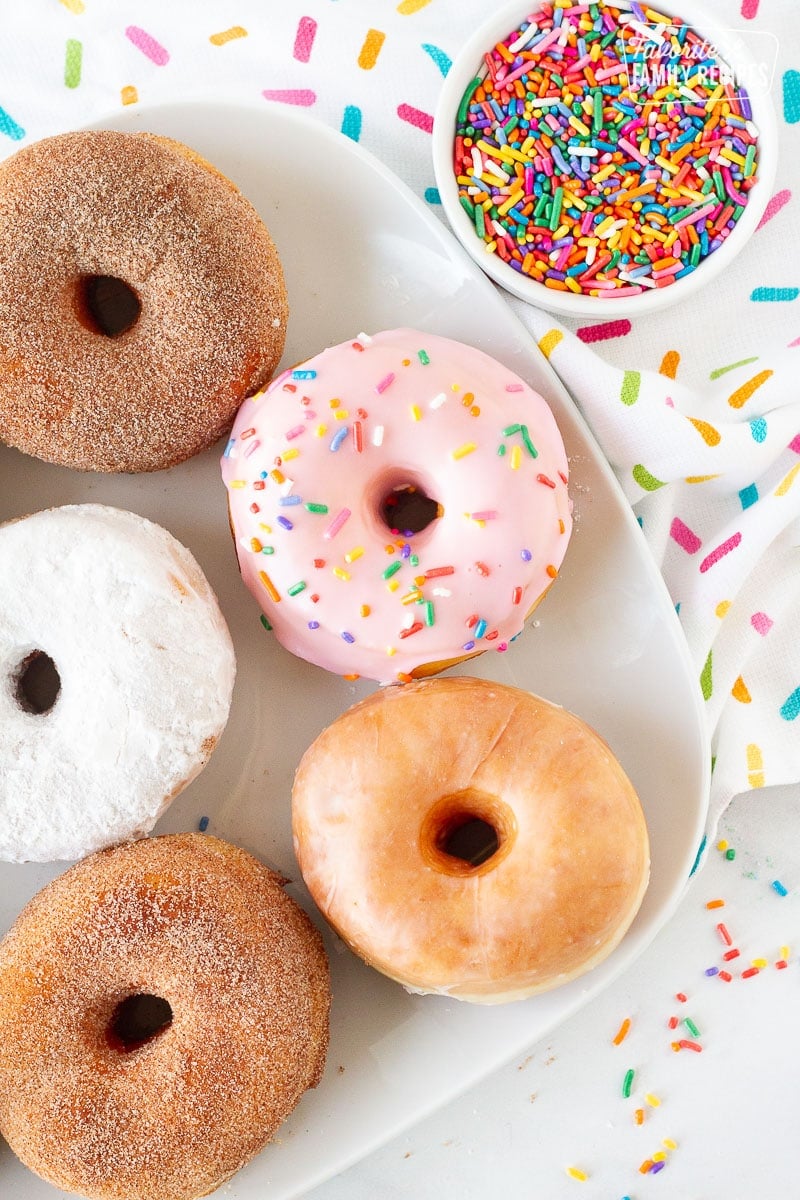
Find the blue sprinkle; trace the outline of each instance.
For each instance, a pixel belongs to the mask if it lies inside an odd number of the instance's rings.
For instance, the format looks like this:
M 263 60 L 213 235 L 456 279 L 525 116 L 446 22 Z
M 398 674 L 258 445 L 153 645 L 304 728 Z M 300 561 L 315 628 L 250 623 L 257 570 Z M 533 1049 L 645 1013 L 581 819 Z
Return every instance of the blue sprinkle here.
M 754 483 L 740 490 L 738 494 L 743 510 L 747 509 L 758 501 L 759 497 L 757 486 Z
M 356 106 L 349 105 L 345 107 L 341 127 L 342 134 L 354 141 L 358 142 L 360 138 L 362 126 L 362 114 L 360 109 Z
M 26 131 L 14 121 L 12 117 L 0 106 L 0 133 L 4 134 L 13 140 L 18 141 L 25 137 Z
M 719 972 L 719 967 L 713 966 L 704 971 L 704 974 L 709 977 L 716 976 Z
M 279 506 L 293 506 L 302 504 L 302 497 L 293 494 L 280 497 L 279 502 Z
M 330 443 L 329 449 L 334 452 L 338 450 L 342 443 L 346 438 L 348 434 L 348 426 L 343 426 L 335 434 Z
M 771 302 L 776 301 L 780 302 L 793 301 L 800 295 L 800 288 L 796 287 L 785 287 L 781 288 L 765 287 L 757 287 L 752 292 L 750 297 L 751 301 L 760 302 Z
M 771 885 L 777 894 L 783 897 L 788 894 L 788 889 L 778 880 L 774 880 Z
M 443 50 L 436 46 L 431 44 L 422 44 L 422 48 L 432 59 L 440 71 L 443 77 L 447 75 L 452 65 L 452 61 L 449 57 Z
M 694 875 L 698 868 L 702 860 L 707 844 L 707 838 L 705 835 L 702 839 L 699 847 L 692 867 L 690 872 L 690 876 Z
M 228 441 L 223 454 L 223 458 L 229 458 L 233 447 L 236 441 L 236 439 L 232 437 Z
M 203 833 L 208 828 L 209 822 L 209 816 L 202 816 L 198 823 L 198 830 Z
M 767 436 L 768 428 L 766 419 L 763 417 L 759 417 L 750 421 L 750 429 L 753 439 L 758 443 L 763 443 Z
M 349 644 L 354 643 L 356 639 L 351 633 L 347 631 L 343 631 L 340 636 L 343 640 Z
M 313 620 L 308 622 L 308 628 L 311 630 L 317 630 L 320 626 L 319 621 Z
M 316 378 L 317 372 L 312 369 L 297 369 L 292 371 L 292 378 L 295 380 L 311 380 Z
M 800 686 L 794 690 L 781 707 L 779 711 L 781 716 L 784 720 L 789 721 L 796 719 L 800 714 Z
M 486 620 L 480 619 L 477 623 L 474 630 L 474 635 L 476 640 L 480 640 L 484 635 L 488 626 Z
M 285 529 L 288 530 L 293 530 L 293 523 L 287 518 L 281 515 L 277 519 L 277 523 Z

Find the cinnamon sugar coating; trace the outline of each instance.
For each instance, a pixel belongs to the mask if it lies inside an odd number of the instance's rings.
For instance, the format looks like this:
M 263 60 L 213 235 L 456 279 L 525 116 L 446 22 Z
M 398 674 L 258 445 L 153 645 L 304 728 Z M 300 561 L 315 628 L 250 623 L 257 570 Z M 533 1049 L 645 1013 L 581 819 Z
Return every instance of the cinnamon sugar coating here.
M 85 131 L 58 135 L 28 146 L 0 165 L 0 439 L 42 459 L 86 470 L 147 471 L 172 466 L 210 445 L 227 430 L 241 401 L 268 382 L 283 352 L 288 311 L 283 275 L 275 246 L 255 209 L 226 178 L 181 144 L 144 133 Z M 130 329 L 112 338 L 96 331 L 87 317 L 83 281 L 98 275 L 121 279 L 138 295 L 142 312 Z
M 317 1085 L 322 1073 L 328 1041 L 329 977 L 321 939 L 306 915 L 283 890 L 280 878 L 243 850 L 206 835 L 180 833 L 146 840 L 94 854 L 56 879 L 33 898 L 0 945 L 0 1130 L 21 1160 L 50 1184 L 95 1200 L 186 1200 L 210 1193 L 260 1151 L 308 1088 Z M 127 996 L 144 993 L 159 996 L 172 1006 L 172 1023 L 139 1048 L 121 1052 L 107 1033 L 116 1007 Z

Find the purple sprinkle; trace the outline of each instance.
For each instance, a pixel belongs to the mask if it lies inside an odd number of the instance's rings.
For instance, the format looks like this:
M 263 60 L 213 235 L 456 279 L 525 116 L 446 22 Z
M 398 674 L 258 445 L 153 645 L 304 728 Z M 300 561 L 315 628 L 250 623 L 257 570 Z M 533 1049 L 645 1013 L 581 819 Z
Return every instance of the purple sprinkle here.
M 655 1174 L 662 1170 L 666 1165 L 666 1160 L 661 1160 L 656 1162 L 655 1162 L 650 1170 L 649 1174 Z
M 469 651 L 475 648 L 475 642 L 471 640 L 464 644 L 463 643 L 462 649 L 465 651 Z
M 704 974 L 709 977 L 716 976 L 719 972 L 719 968 L 713 966 L 705 970 Z
M 356 639 L 351 633 L 347 631 L 343 631 L 341 634 L 341 638 L 346 642 L 350 644 L 354 643 Z
M 405 543 L 402 547 L 400 552 L 403 559 L 410 557 L 411 552 L 411 548 L 409 544 Z
M 209 822 L 209 816 L 202 816 L 199 820 L 198 825 L 198 830 L 203 833 L 208 828 Z
M 531 561 L 532 557 L 532 553 L 525 547 L 521 552 L 521 559 L 526 562 Z
M 320 627 L 319 622 L 314 620 L 308 622 L 308 628 L 311 630 L 315 630 Z
M 277 519 L 277 523 L 285 529 L 289 530 L 293 530 L 293 523 L 287 518 L 281 515 Z
M 294 506 L 302 503 L 302 497 L 293 494 L 284 496 L 279 499 L 279 506 Z

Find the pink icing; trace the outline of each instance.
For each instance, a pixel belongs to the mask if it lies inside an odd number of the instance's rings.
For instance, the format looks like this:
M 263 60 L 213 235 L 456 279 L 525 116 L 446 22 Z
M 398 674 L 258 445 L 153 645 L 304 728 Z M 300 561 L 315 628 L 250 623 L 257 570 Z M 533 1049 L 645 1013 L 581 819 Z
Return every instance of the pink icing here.
M 397 329 L 332 347 L 276 379 L 266 391 L 246 401 L 238 413 L 222 463 L 242 576 L 288 651 L 335 673 L 393 682 L 421 666 L 492 648 L 503 650 L 522 629 L 526 615 L 550 584 L 563 559 L 572 527 L 566 454 L 555 420 L 544 399 L 511 371 L 479 350 L 427 333 Z M 392 533 L 380 511 L 386 496 L 412 485 L 440 505 L 440 516 L 413 536 Z

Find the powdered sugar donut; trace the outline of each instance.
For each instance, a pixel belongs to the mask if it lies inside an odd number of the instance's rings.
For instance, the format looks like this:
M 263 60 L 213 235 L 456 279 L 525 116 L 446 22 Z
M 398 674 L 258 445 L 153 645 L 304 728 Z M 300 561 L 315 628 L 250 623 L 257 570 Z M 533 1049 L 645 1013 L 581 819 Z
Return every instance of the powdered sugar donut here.
M 504 651 L 553 582 L 565 554 L 572 526 L 566 452 L 554 418 L 545 400 L 509 369 L 477 349 L 437 336 L 408 329 L 379 333 L 330 348 L 282 376 L 240 408 L 222 463 L 242 577 L 265 611 L 280 642 L 292 652 L 331 671 L 389 682 L 429 673 L 493 647 Z
M 71 859 L 148 832 L 172 798 L 202 769 L 226 724 L 236 669 L 231 639 L 214 594 L 192 554 L 164 529 L 137 515 L 105 506 L 88 504 L 47 510 L 0 527 L 0 858 L 13 861 Z

